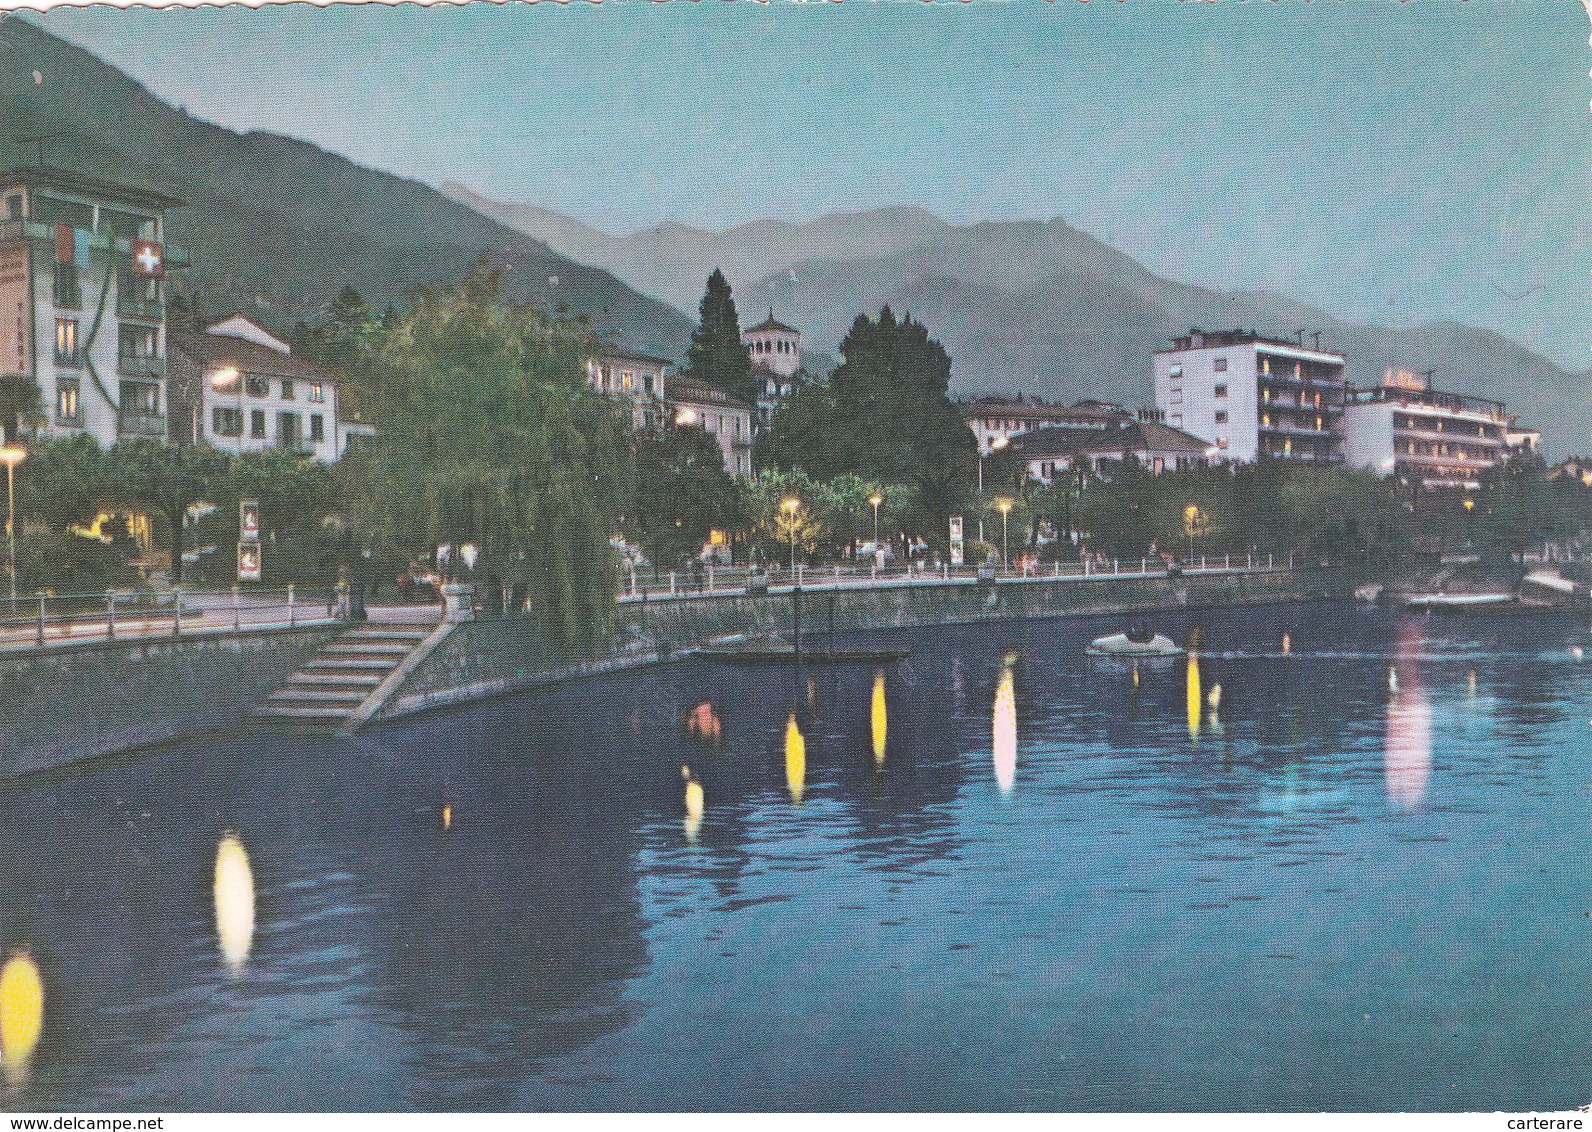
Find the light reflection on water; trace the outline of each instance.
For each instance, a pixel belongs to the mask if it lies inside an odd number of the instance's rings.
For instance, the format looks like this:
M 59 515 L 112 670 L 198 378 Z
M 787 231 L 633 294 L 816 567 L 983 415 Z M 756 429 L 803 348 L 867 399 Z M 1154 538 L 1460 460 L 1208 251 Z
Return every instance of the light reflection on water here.
M 785 671 L 690 663 L 482 705 L 332 741 L 238 736 L 20 784 L 0 809 L 6 844 L 31 848 L 0 860 L 0 953 L 31 966 L 0 969 L 0 1053 L 17 1108 L 1361 1108 L 1560 1108 L 1592 1099 L 1592 828 L 1583 816 L 1592 747 L 1585 625 L 1547 616 L 1404 617 L 1344 607 L 1304 606 L 1161 617 L 1160 632 L 1204 635 L 1183 667 L 1091 668 L 1081 650 L 1114 621 L 1043 622 L 878 635 L 916 650 L 902 664 Z

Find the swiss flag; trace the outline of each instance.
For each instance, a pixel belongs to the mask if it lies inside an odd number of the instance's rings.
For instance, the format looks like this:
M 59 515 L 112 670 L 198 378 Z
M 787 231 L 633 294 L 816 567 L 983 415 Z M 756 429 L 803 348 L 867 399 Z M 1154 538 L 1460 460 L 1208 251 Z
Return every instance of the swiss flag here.
M 163 247 L 161 243 L 151 240 L 137 239 L 130 242 L 135 274 L 155 278 L 163 278 L 165 273 Z

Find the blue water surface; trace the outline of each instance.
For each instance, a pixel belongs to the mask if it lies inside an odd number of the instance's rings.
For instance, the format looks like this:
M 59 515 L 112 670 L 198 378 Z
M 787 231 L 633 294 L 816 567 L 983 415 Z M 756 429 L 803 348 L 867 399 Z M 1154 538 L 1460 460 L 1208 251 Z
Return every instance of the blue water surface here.
M 793 668 L 688 661 L 376 727 L 353 738 L 218 737 L 19 783 L 0 794 L 0 949 L 31 954 L 45 980 L 44 1036 L 26 1065 L 11 1065 L 0 1100 L 9 1109 L 1550 1109 L 1592 1102 L 1592 657 L 1586 623 L 1550 613 L 1415 616 L 1324 604 L 1157 615 L 1154 627 L 1182 641 L 1197 629 L 1197 660 L 1150 669 L 1089 661 L 1082 646 L 1121 620 L 1061 620 L 873 634 L 914 651 L 898 664 Z M 239 937 L 238 891 L 215 883 L 218 844 L 231 831 L 248 853 L 253 930 Z M 700 826 L 683 806 L 682 763 L 704 785 Z

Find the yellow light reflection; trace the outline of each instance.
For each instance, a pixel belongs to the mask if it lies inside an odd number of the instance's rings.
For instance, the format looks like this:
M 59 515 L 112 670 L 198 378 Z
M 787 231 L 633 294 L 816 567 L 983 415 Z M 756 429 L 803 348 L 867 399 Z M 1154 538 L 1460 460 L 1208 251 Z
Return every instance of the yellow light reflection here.
M 25 949 L 11 956 L 0 971 L 0 1063 L 9 1082 L 14 1085 L 24 1084 L 28 1078 L 31 1059 L 42 1033 L 44 996 L 43 982 L 38 967 Z
M 1200 733 L 1202 705 L 1203 701 L 1199 665 L 1197 654 L 1191 649 L 1187 655 L 1186 702 L 1188 730 L 1192 739 L 1197 740 Z
M 1281 650 L 1284 655 L 1289 655 L 1291 652 L 1291 639 L 1289 634 L 1285 632 L 1282 637 L 1281 644 Z
M 802 800 L 805 787 L 806 755 L 805 739 L 798 726 L 795 713 L 791 712 L 788 716 L 785 738 L 785 760 L 787 785 L 793 802 L 798 803 Z
M 685 781 L 683 802 L 684 806 L 683 828 L 688 841 L 695 841 L 700 830 L 705 810 L 705 792 L 700 782 L 695 779 L 689 767 L 682 764 L 681 773 Z
M 885 693 L 885 676 L 883 670 L 877 670 L 875 676 L 872 692 L 871 715 L 872 748 L 875 764 L 882 767 L 885 759 L 887 736 L 887 705 Z
M 715 746 L 720 744 L 722 736 L 722 726 L 720 718 L 711 702 L 704 700 L 695 705 L 686 715 L 686 730 L 691 737 L 705 744 Z
M 1010 794 L 1014 787 L 1017 738 L 1014 673 L 1014 663 L 1009 657 L 1002 667 L 994 699 L 992 718 L 992 755 L 995 777 L 1002 794 Z
M 237 836 L 229 832 L 221 838 L 217 850 L 214 873 L 214 903 L 219 944 L 224 960 L 234 972 L 240 970 L 250 951 L 255 924 L 255 898 L 253 878 L 248 855 Z

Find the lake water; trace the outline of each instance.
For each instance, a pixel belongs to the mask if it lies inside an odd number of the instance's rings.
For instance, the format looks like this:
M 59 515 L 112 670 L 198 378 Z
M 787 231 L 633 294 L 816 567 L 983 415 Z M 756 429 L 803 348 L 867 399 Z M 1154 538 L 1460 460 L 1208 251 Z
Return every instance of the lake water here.
M 1400 616 L 1337 604 L 1156 616 L 1154 626 L 1181 640 L 1200 629 L 1198 662 L 1139 672 L 1090 664 L 1082 646 L 1121 620 L 1062 620 L 874 635 L 915 649 L 903 663 L 794 670 L 690 662 L 497 701 L 325 741 L 244 735 L 151 751 L 122 763 L 27 781 L 0 794 L 0 952 L 29 955 L 0 974 L 3 1107 L 87 1109 L 989 1108 L 1000 1109 L 1551 1109 L 1592 1102 L 1592 647 L 1585 622 L 1551 615 Z M 27 969 L 43 980 L 42 1036 L 32 1042 Z M 682 762 L 704 786 L 700 823 L 686 814 Z

